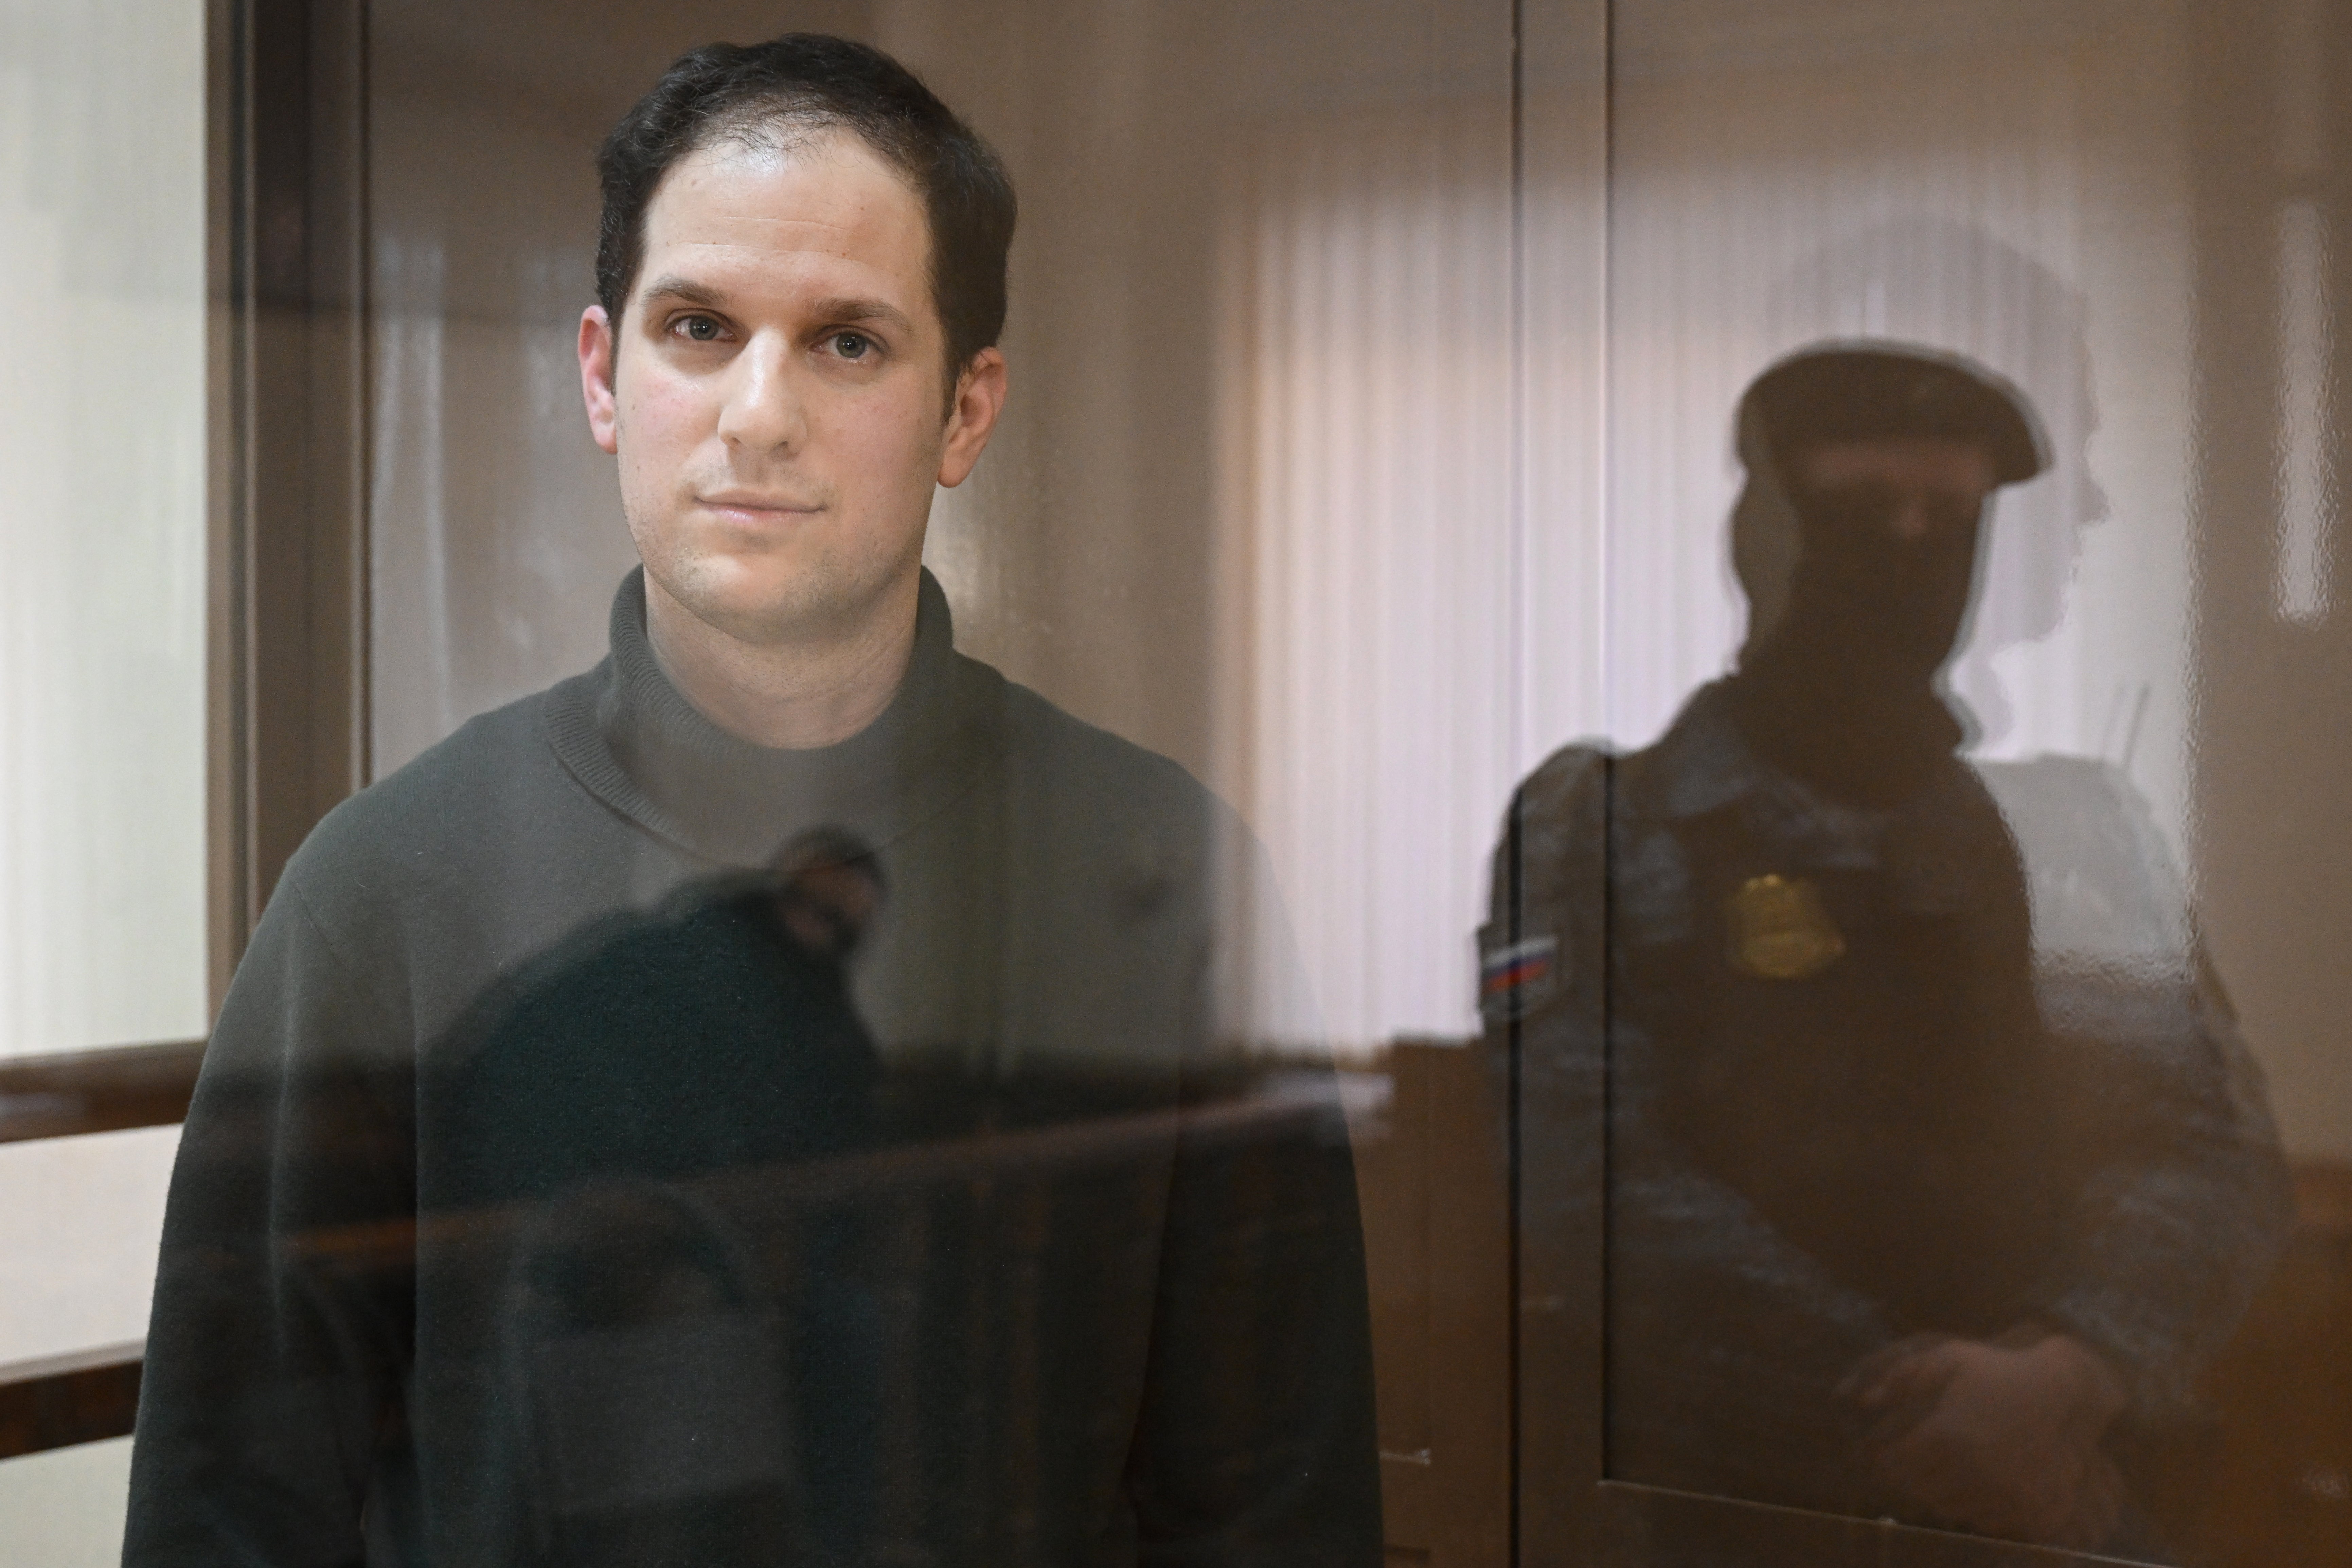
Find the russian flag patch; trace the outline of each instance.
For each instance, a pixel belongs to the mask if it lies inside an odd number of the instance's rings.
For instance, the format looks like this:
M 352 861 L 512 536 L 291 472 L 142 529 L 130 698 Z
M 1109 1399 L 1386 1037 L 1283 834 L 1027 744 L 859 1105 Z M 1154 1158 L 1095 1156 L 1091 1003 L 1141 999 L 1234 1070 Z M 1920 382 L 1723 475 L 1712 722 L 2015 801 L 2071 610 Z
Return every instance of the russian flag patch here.
M 1501 1023 L 1523 1018 L 1552 996 L 1557 985 L 1558 939 L 1547 933 L 1504 944 L 1491 942 L 1481 932 L 1478 1009 L 1488 1021 Z

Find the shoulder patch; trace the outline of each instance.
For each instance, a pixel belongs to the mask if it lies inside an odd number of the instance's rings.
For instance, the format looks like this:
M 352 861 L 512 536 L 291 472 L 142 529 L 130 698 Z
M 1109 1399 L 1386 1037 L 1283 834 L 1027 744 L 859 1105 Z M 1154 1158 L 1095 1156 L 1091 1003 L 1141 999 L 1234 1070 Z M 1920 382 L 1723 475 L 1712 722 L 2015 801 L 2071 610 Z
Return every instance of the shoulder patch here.
M 1507 940 L 1509 933 L 1490 926 L 1481 930 L 1479 940 L 1480 967 L 1477 1005 L 1482 1015 L 1489 1023 L 1505 1023 L 1525 1018 L 1557 994 L 1559 980 L 1559 941 L 1549 933 L 1528 934 L 1516 941 Z

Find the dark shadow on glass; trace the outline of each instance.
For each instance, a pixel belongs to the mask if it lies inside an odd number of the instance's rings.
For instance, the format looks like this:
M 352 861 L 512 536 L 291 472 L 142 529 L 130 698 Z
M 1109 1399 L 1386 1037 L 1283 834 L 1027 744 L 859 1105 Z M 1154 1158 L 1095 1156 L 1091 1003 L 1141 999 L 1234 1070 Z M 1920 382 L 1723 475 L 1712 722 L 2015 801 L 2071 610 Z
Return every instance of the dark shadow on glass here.
M 1561 1191 L 1528 1194 L 1528 1224 L 1579 1225 L 1605 1189 L 1608 1229 L 1607 1472 L 1614 1479 L 2148 1558 L 2168 1554 L 2148 1489 L 2168 1449 L 2200 1440 L 2191 1381 L 2230 1334 L 2273 1259 L 2288 1218 L 2285 1175 L 2258 1080 L 2137 802 L 2095 763 L 2009 777 L 1999 799 L 1958 752 L 1965 730 L 1940 682 L 1974 605 L 1986 502 L 2049 462 L 2037 418 L 2021 393 L 1965 359 L 1895 342 L 1822 343 L 1771 366 L 1741 400 L 1737 442 L 1748 479 L 1732 519 L 1732 560 L 1752 616 L 1734 672 L 1695 694 L 1660 741 L 1626 757 L 1570 746 L 1521 786 L 1497 863 L 1481 996 L 1492 1026 L 1517 1031 L 1525 1139 L 1586 1141 Z M 2067 967 L 2037 961 L 2035 921 L 2082 919 L 2096 904 L 2109 927 L 2171 924 L 2168 962 Z M 2036 865 L 2032 900 L 2020 837 L 2054 856 Z
M 1993 662 L 2003 650 L 2046 637 L 2059 627 L 2089 535 L 2111 519 L 2111 500 L 2092 469 L 2088 449 L 2100 423 L 2088 335 L 2089 308 L 2082 291 L 2044 264 L 1969 221 L 1915 214 L 1843 237 L 1804 258 L 1776 289 L 1769 307 L 1796 331 L 1790 342 L 1830 335 L 1943 342 L 1953 331 L 1966 331 L 1958 346 L 1978 345 L 2029 403 L 2046 438 L 2046 467 L 2031 482 L 2004 489 L 1983 550 L 1997 572 L 1980 578 L 1968 628 L 1944 673 L 1973 732 L 1990 742 L 2004 740 L 2015 725 L 2013 700 Z

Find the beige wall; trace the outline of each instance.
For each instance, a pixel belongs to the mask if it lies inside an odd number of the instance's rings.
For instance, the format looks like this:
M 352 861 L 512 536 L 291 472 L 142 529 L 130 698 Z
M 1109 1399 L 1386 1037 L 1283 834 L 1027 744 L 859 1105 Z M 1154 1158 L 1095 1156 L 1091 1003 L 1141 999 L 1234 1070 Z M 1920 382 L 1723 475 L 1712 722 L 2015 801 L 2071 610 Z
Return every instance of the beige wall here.
M 2352 967 L 2344 955 L 2352 927 L 2352 841 L 2344 813 L 2352 758 L 2352 608 L 2343 595 L 2347 347 L 2343 305 L 2352 205 L 2344 116 L 2352 68 L 2352 19 L 2327 0 L 2267 0 L 2251 6 L 2204 0 L 2186 10 L 2187 137 L 2196 218 L 2199 387 L 2189 439 L 2197 454 L 2197 872 L 2206 928 L 2252 1038 L 2269 1065 L 2284 1137 L 2296 1152 L 2352 1163 Z M 2289 309 L 2284 220 L 2294 209 L 2317 221 L 2319 310 Z M 2317 536 L 2319 572 L 2296 605 L 2279 593 L 2289 538 L 2305 529 Z M 2290 457 L 2289 431 L 2317 431 L 2316 473 Z M 2316 366 L 2317 376 L 2288 375 L 2295 363 Z

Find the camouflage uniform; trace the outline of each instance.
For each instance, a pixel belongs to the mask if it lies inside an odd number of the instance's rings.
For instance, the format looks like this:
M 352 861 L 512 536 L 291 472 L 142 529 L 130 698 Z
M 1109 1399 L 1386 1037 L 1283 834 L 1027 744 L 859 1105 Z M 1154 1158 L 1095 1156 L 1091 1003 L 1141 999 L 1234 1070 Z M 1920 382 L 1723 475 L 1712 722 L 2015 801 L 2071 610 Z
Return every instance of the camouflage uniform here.
M 1904 1513 L 1853 1458 L 1864 1422 L 1836 1387 L 1862 1358 L 1917 1331 L 1990 1338 L 2022 1321 L 2067 1331 L 2102 1353 L 2131 1392 L 2124 1437 L 2180 1423 L 2197 1371 L 2231 1331 L 2274 1253 L 2288 1216 L 2284 1173 L 2257 1077 L 2190 932 L 2160 843 L 2112 770 L 2066 758 L 1979 771 L 1952 757 L 1915 797 L 1883 811 L 1837 804 L 1757 756 L 1731 720 L 1722 684 L 1702 689 L 1656 745 L 1622 759 L 1575 745 L 1552 756 L 1517 793 L 1495 862 L 1481 998 L 1497 1054 L 1517 1049 L 1522 1140 L 1549 1150 L 1554 1181 L 1522 1203 L 1529 1225 L 1593 1226 L 1607 1176 L 1609 1468 L 1614 1478 L 1868 1516 Z M 1835 956 L 1803 976 L 1743 973 L 1732 905 L 1759 877 L 1811 888 Z

